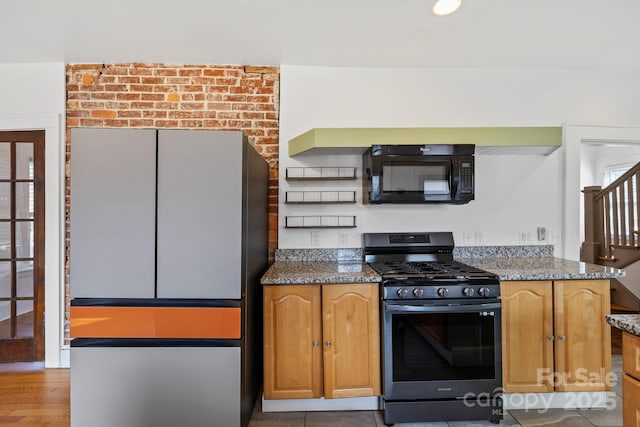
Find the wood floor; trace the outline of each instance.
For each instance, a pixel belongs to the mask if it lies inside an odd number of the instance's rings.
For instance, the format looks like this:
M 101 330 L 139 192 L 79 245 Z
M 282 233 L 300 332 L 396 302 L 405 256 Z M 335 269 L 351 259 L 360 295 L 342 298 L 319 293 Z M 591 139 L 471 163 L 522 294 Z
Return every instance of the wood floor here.
M 24 427 L 28 426 L 37 427 L 69 427 L 70 422 L 69 399 L 69 369 L 44 369 L 42 363 L 12 363 L 10 364 L 0 364 L 0 426 L 5 427 L 17 426 Z

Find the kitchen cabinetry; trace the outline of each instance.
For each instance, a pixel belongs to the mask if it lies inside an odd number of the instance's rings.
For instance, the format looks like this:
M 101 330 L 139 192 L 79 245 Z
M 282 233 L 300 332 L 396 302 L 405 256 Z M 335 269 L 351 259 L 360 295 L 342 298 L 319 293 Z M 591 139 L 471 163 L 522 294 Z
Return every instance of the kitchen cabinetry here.
M 603 391 L 608 389 L 607 376 L 611 369 L 610 336 L 610 326 L 605 323 L 605 316 L 610 313 L 609 280 L 567 280 L 563 281 L 506 281 L 501 283 L 503 343 L 503 387 L 506 393 L 523 392 L 583 391 Z
M 640 337 L 624 332 L 623 335 L 623 399 L 623 427 L 634 427 L 640 425 Z
M 342 398 L 347 397 L 375 396 L 380 394 L 378 283 L 366 284 L 296 285 L 264 286 L 264 399 Z

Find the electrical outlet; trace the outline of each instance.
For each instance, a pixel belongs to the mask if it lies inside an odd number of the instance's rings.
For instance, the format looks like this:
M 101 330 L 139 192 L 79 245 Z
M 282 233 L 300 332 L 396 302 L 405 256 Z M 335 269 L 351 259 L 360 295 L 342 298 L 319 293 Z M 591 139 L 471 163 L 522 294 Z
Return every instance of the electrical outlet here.
M 484 244 L 484 232 L 478 231 L 477 231 L 475 233 L 475 241 L 476 245 L 480 245 Z
M 519 242 L 524 244 L 532 242 L 531 241 L 531 232 L 524 230 L 520 230 L 519 233 Z
M 541 227 L 537 227 L 537 240 L 543 242 L 547 240 L 547 231 L 545 227 L 539 226 Z
M 311 231 L 310 234 L 310 242 L 311 246 L 319 246 L 320 244 L 320 232 L 318 231 Z
M 348 234 L 345 232 L 339 232 L 338 235 L 338 242 L 340 247 L 347 247 L 348 245 Z

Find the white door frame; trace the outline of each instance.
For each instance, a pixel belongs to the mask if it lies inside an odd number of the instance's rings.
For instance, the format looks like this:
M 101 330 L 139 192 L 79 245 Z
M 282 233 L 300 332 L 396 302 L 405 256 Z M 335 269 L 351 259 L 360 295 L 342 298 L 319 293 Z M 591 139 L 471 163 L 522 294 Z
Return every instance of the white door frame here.
M 563 249 L 564 253 L 555 255 L 572 260 L 579 260 L 581 243 L 580 216 L 580 183 L 581 149 L 582 144 L 596 141 L 611 142 L 636 143 L 640 142 L 640 126 L 593 125 L 568 123 L 563 126 L 563 142 L 565 161 L 565 169 L 563 226 L 564 230 Z
M 44 315 L 45 329 L 45 367 L 57 367 L 68 366 L 68 356 L 63 356 L 64 336 L 64 234 L 64 211 L 65 147 L 62 120 L 62 116 L 57 113 L 47 115 L 19 116 L 6 116 L 0 117 L 0 130 L 4 131 L 19 130 L 45 130 L 45 288 L 45 311 Z

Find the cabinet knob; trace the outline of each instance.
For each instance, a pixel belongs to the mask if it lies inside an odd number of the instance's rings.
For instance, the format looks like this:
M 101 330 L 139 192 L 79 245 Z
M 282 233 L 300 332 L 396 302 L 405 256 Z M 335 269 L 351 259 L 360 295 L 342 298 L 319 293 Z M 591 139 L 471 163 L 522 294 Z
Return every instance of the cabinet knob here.
M 566 341 L 567 337 L 566 339 L 566 336 L 559 336 L 558 338 L 562 341 Z
M 318 347 L 319 345 L 319 341 L 315 340 L 315 342 L 314 340 L 312 344 L 313 346 L 314 347 Z
M 326 344 L 327 347 L 331 347 L 332 346 L 332 342 L 331 341 L 327 341 Z
M 552 341 L 553 342 L 555 338 L 554 336 L 548 336 L 548 340 Z

